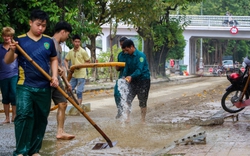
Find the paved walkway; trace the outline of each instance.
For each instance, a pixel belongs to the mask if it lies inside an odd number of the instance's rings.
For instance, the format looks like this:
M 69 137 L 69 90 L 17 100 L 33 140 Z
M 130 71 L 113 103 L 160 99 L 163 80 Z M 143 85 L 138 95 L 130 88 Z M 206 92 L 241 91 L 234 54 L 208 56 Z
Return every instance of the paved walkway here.
M 231 119 L 230 117 L 225 119 L 223 125 L 207 126 L 201 126 L 203 127 L 198 126 L 194 127 L 193 134 L 190 134 L 182 138 L 186 138 L 195 134 L 199 132 L 206 132 L 206 144 L 197 144 L 177 145 L 174 143 L 164 146 L 166 147 L 153 155 L 158 156 L 162 156 L 167 154 L 170 156 L 183 156 L 181 155 L 190 156 L 250 156 L 250 107 L 246 107 L 243 111 L 240 112 L 238 118 L 238 122 L 235 117 Z M 217 113 L 223 115 L 221 116 L 226 116 L 231 115 L 222 111 Z

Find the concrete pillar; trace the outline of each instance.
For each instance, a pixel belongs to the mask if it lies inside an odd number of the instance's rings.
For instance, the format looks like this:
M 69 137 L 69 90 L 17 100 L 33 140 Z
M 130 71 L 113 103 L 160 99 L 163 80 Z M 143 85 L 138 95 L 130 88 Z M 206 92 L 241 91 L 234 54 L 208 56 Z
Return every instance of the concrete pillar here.
M 191 74 L 195 74 L 196 72 L 196 43 L 197 39 L 192 37 L 190 39 L 190 53 L 189 51 L 190 57 L 189 59 L 190 61 L 188 69 L 190 70 L 189 73 Z
M 184 61 L 183 63 L 184 65 L 188 65 L 187 70 L 187 72 L 191 73 L 190 72 L 190 65 L 189 67 L 190 62 L 190 58 L 189 55 L 190 57 L 191 44 L 190 40 L 191 36 L 189 35 L 184 35 L 184 38 L 186 42 L 186 45 L 184 51 L 184 56 L 183 61 Z
M 109 35 L 109 29 L 103 28 L 102 31 L 103 35 L 102 33 L 102 51 L 106 52 L 107 50 L 107 43 L 108 45 L 107 40 L 108 42 L 107 38 Z

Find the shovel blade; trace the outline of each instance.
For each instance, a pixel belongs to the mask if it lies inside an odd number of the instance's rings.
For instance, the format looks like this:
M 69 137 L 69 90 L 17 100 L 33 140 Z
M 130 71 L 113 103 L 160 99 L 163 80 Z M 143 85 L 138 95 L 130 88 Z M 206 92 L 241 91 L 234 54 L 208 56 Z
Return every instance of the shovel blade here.
M 91 149 L 94 150 L 98 150 L 103 149 L 112 148 L 112 147 L 110 147 L 108 143 L 98 143 Z M 117 142 L 117 141 L 113 142 L 112 143 L 113 147 L 118 143 Z

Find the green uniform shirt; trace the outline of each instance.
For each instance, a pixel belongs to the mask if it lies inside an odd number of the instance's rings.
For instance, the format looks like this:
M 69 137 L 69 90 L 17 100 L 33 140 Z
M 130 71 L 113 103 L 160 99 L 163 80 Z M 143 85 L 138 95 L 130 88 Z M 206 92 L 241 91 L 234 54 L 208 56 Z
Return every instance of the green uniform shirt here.
M 133 82 L 133 78 L 135 80 L 141 80 L 150 79 L 150 74 L 148 64 L 146 57 L 146 55 L 142 52 L 136 49 L 132 55 L 127 55 L 126 60 L 126 64 L 124 69 L 123 74 L 122 76 L 126 77 L 127 76 L 131 76 Z
M 126 62 L 126 58 L 128 54 L 127 54 L 122 51 L 118 54 L 117 59 L 118 57 L 118 62 Z M 119 72 L 120 70 L 119 77 L 120 78 L 121 78 L 124 70 L 124 67 L 120 67 L 120 68 Z

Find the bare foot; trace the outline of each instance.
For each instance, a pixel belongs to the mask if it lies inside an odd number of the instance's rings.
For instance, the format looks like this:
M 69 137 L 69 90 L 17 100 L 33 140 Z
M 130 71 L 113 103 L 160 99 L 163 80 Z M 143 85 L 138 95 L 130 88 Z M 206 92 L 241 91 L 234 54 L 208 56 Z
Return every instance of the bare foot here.
M 2 124 L 6 124 L 10 123 L 10 120 L 6 119 L 2 122 Z
M 127 118 L 125 122 L 126 123 L 130 123 L 130 118 Z
M 141 121 L 141 124 L 145 125 L 147 123 L 145 121 Z
M 145 119 L 141 119 L 141 124 L 145 125 L 146 124 Z
M 57 137 L 56 135 L 57 139 L 67 140 L 70 140 L 74 138 L 75 138 L 75 136 L 70 134 L 68 134 L 64 132 L 60 134 L 57 134 Z

